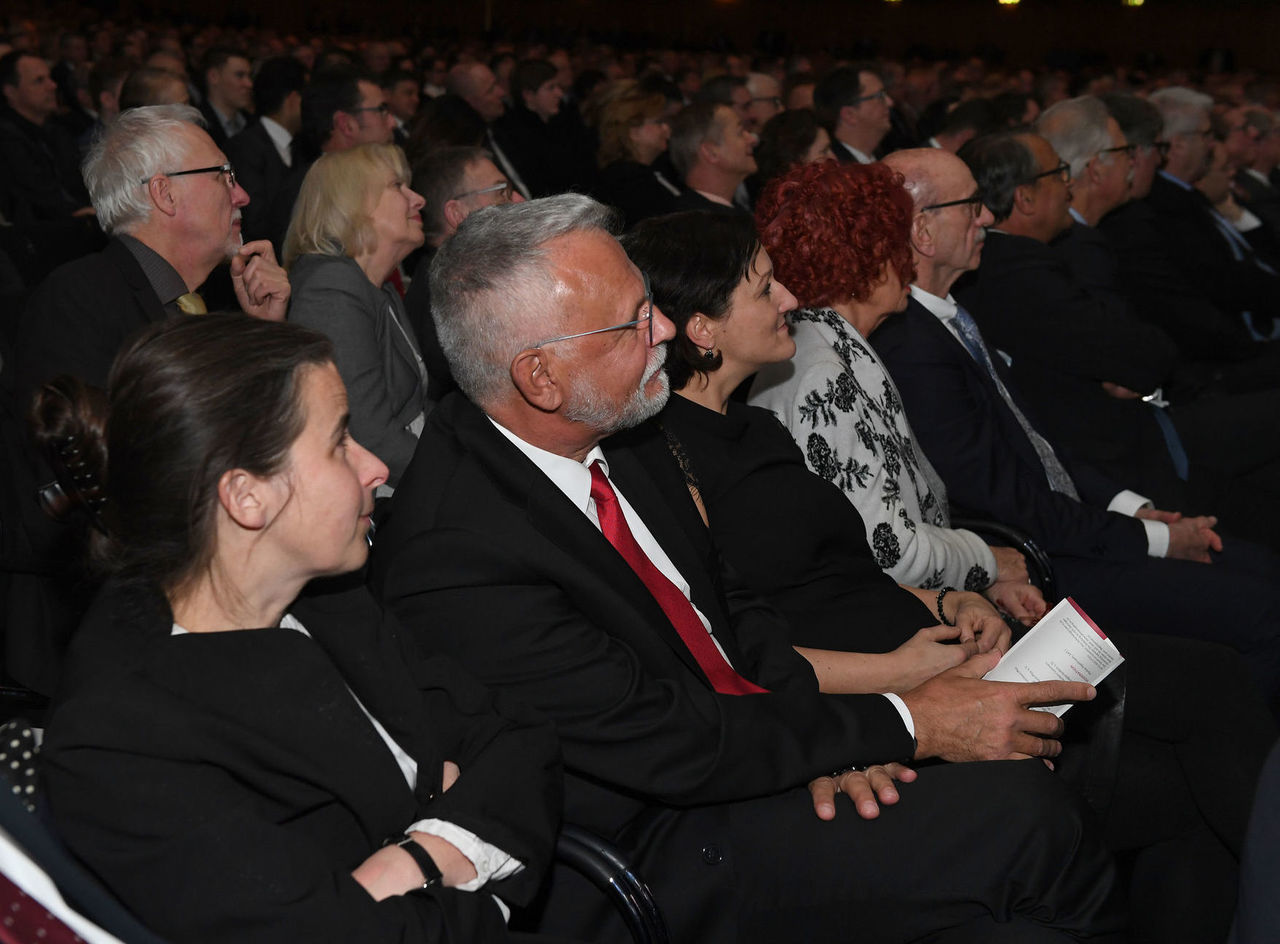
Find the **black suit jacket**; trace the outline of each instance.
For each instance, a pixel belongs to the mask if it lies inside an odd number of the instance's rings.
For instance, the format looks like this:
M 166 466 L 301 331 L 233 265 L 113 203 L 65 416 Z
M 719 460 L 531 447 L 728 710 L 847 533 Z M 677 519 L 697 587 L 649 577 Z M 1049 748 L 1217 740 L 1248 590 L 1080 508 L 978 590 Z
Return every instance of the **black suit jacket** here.
M 549 725 L 518 714 L 496 712 L 492 696 L 445 660 L 408 664 L 394 626 L 359 586 L 354 590 L 300 600 L 291 608 L 315 642 L 288 628 L 172 636 L 170 610 L 154 591 L 109 591 L 98 601 L 78 636 L 66 683 L 50 720 L 44 753 L 48 802 L 65 841 L 151 928 L 174 941 L 329 941 L 506 940 L 506 928 L 489 891 L 520 904 L 532 898 L 550 858 L 559 800 L 555 745 Z M 349 874 L 388 838 L 423 817 L 450 821 L 523 861 L 527 870 L 472 894 L 441 888 L 375 902 Z M 411 791 L 395 759 L 362 711 L 353 694 L 418 764 L 417 788 Z M 440 790 L 445 759 L 457 762 L 463 775 L 448 791 Z
M 1150 405 L 1134 399 L 1118 399 L 1105 393 L 1101 383 L 1109 380 L 1145 395 L 1167 383 L 1178 356 L 1176 346 L 1160 329 L 1132 318 L 1124 299 L 1115 294 L 1090 292 L 1078 283 L 1056 249 L 1026 237 L 989 231 L 980 267 L 957 282 L 953 293 L 975 319 L 988 343 L 1011 355 L 1013 381 L 1044 424 L 1040 431 L 1078 456 L 1126 482 L 1132 482 L 1149 494 L 1167 494 L 1177 480 L 1163 439 Z M 1070 230 L 1069 242 L 1089 243 L 1092 256 L 1106 256 L 1094 229 L 1076 224 Z M 1092 259 L 1095 270 L 1104 264 Z
M 149 324 L 166 318 L 166 313 L 139 264 L 123 242 L 113 238 L 102 252 L 78 259 L 56 269 L 32 294 L 25 311 L 15 347 L 16 389 L 23 395 L 37 384 L 61 373 L 69 373 L 104 389 L 112 362 L 127 340 Z
M 1196 288 L 1227 313 L 1239 317 L 1242 312 L 1250 312 L 1259 328 L 1266 328 L 1271 320 L 1280 316 L 1280 276 L 1266 272 L 1251 258 L 1236 259 L 1228 239 L 1218 229 L 1211 216 L 1207 199 L 1196 190 L 1185 190 L 1157 173 L 1146 201 L 1159 219 L 1159 232 L 1170 255 Z
M 1098 226 L 1116 250 L 1120 284 L 1131 303 L 1137 317 L 1164 330 L 1176 343 L 1183 358 L 1189 361 L 1237 362 L 1252 357 L 1255 346 L 1237 312 L 1223 308 L 1205 287 L 1196 284 L 1167 244 L 1162 218 L 1146 200 L 1136 200 L 1125 204 L 1106 215 Z
M 289 170 L 281 158 L 266 130 L 259 121 L 254 121 L 226 143 L 225 150 L 236 171 L 238 181 L 250 197 L 250 203 L 242 209 L 242 230 L 245 240 L 270 239 L 276 235 L 272 228 L 270 212 L 273 203 Z M 281 250 L 280 245 L 275 245 L 278 258 Z
M 1110 480 L 1083 465 L 1067 465 L 1085 504 L 1050 489 L 1037 453 L 987 373 L 933 314 L 913 298 L 905 311 L 888 319 L 870 338 L 897 384 L 917 439 L 946 484 L 951 505 L 1020 527 L 1036 538 L 1049 553 L 1092 558 L 1138 561 L 1146 559 L 1147 541 L 1142 522 L 1100 509 L 1118 489 Z M 994 358 L 1004 381 L 1016 398 L 1011 379 L 999 358 Z M 1034 414 L 1019 400 L 1019 406 L 1034 421 Z
M 718 803 L 781 791 L 841 764 L 909 755 L 914 751 L 896 711 L 880 696 L 819 696 L 811 667 L 790 648 L 778 617 L 751 598 L 726 592 L 716 551 L 669 456 L 647 465 L 643 458 L 649 440 L 611 442 L 605 447 L 612 479 L 689 582 L 693 603 L 706 615 L 735 668 L 772 694 L 734 697 L 716 694 L 651 594 L 596 527 L 467 399 L 455 391 L 429 416 L 419 450 L 399 485 L 375 544 L 372 585 L 424 648 L 452 653 L 490 684 L 507 690 L 556 719 L 569 771 L 565 817 L 613 835 L 630 819 L 655 806 Z

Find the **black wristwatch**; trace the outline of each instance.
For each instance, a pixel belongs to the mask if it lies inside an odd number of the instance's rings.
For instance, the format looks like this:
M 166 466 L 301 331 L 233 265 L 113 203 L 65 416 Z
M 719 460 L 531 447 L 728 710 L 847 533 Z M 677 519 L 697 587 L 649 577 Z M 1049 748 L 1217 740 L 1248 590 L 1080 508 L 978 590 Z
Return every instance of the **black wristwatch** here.
M 411 855 L 421 871 L 424 879 L 421 889 L 425 889 L 442 884 L 443 877 L 441 871 L 425 848 L 424 848 L 411 837 L 407 837 L 395 844 Z

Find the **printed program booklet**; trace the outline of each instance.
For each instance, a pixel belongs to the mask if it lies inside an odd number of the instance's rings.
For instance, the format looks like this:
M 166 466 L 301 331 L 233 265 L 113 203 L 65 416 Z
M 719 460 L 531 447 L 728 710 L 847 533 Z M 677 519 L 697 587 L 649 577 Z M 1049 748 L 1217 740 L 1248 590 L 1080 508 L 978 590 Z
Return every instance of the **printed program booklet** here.
M 1052 609 L 1011 648 L 994 668 L 983 677 L 988 680 L 1012 682 L 1032 682 L 1050 680 L 1082 681 L 1095 686 L 1125 660 L 1097 624 L 1069 597 L 1062 600 Z M 1071 707 L 1070 703 L 1038 708 L 1061 716 Z

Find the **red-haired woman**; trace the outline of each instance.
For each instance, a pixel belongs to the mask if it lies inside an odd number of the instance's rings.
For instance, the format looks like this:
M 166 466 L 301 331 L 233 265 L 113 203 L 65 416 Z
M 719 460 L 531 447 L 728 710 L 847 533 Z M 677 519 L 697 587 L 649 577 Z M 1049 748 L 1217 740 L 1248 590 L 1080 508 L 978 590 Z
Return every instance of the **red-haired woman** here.
M 885 166 L 823 162 L 797 167 L 765 189 L 757 210 L 757 225 L 779 279 L 790 287 L 803 307 L 792 314 L 797 352 L 793 360 L 762 368 L 751 390 L 750 403 L 772 410 L 790 430 L 814 472 L 839 486 L 862 514 L 878 565 L 901 583 L 932 589 L 947 585 L 988 592 L 993 599 L 1008 597 L 1026 584 L 1027 572 L 1020 553 L 1010 548 L 990 548 L 974 533 L 950 528 L 945 487 L 916 443 L 893 382 L 865 338 L 888 317 L 905 307 L 913 274 L 909 236 L 912 202 L 899 177 Z

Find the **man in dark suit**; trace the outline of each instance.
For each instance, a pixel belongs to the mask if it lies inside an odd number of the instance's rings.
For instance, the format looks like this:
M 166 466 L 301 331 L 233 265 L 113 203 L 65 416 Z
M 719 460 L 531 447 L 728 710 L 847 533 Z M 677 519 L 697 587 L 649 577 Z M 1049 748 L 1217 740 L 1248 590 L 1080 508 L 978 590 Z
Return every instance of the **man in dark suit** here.
M 1241 320 L 1254 338 L 1270 339 L 1280 317 L 1280 260 L 1263 258 L 1240 232 L 1194 187 L 1208 169 L 1213 155 L 1209 96 L 1178 87 L 1161 89 L 1150 97 L 1164 117 L 1164 136 L 1170 145 L 1165 167 L 1156 174 L 1147 201 L 1160 223 L 1158 231 L 1166 249 L 1194 286 L 1225 312 Z
M 739 114 L 730 106 L 714 103 L 696 103 L 683 109 L 672 118 L 668 149 L 672 163 L 683 184 L 682 194 L 664 209 L 668 212 L 687 210 L 708 210 L 728 212 L 748 212 L 733 201 L 744 180 L 758 169 L 753 153 L 757 137 L 746 129 Z
M 1280 138 L 1274 117 L 1269 111 L 1257 106 L 1244 106 L 1231 110 L 1224 116 L 1227 126 L 1227 134 L 1224 141 L 1228 154 L 1236 170 L 1233 180 L 1233 195 L 1240 205 L 1255 214 L 1269 230 L 1273 238 L 1280 233 L 1280 193 L 1271 182 L 1270 175 L 1280 157 Z
M 246 314 L 282 321 L 287 307 L 290 286 L 268 242 L 241 242 L 240 210 L 249 200 L 227 165 L 227 158 L 202 129 L 199 114 L 189 106 L 153 106 L 122 113 L 86 159 L 85 174 L 100 224 L 112 238 L 103 252 L 76 260 L 54 271 L 34 292 L 23 315 L 16 345 L 16 388 L 22 392 L 58 373 L 70 373 L 104 389 L 112 361 L 125 340 L 148 323 L 204 306 L 193 297 L 218 263 L 229 260 L 236 297 Z M 174 148 L 181 156 L 178 167 L 169 164 Z
M 960 274 L 976 268 L 984 248 L 981 235 L 992 214 L 983 206 L 976 217 L 963 201 L 976 193 L 977 185 L 963 161 L 934 149 L 893 154 L 885 161 L 904 175 L 918 205 L 911 239 L 918 274 L 906 312 L 888 319 L 871 339 L 894 379 L 924 452 L 945 482 L 952 505 L 1030 532 L 1052 556 L 1061 582 L 1101 624 L 1135 632 L 1191 636 L 1228 644 L 1245 653 L 1265 698 L 1280 697 L 1280 614 L 1269 585 L 1278 573 L 1274 555 L 1237 540 L 1225 554 L 1212 517 L 1194 518 L 1159 510 L 1085 463 L 1070 463 L 1036 427 L 1034 415 L 994 347 L 987 345 L 972 318 L 949 294 Z
M 984 242 L 982 265 L 959 280 L 955 293 L 989 341 L 1012 358 L 1011 372 L 1018 389 L 1032 404 L 1050 440 L 1155 499 L 1158 506 L 1210 508 L 1226 515 L 1235 532 L 1273 543 L 1280 532 L 1280 502 L 1270 497 L 1280 485 L 1280 446 L 1270 434 L 1280 399 L 1273 391 L 1227 398 L 1195 396 L 1179 390 L 1174 410 L 1168 402 L 1179 358 L 1176 346 L 1162 331 L 1133 317 L 1126 299 L 1111 285 L 1099 292 L 1080 285 L 1062 257 L 1080 244 L 1112 261 L 1106 239 L 1091 225 L 1126 198 L 1131 161 L 1124 137 L 1099 100 L 1086 97 L 1058 103 L 1041 116 L 1040 123 L 1063 148 L 1059 152 L 1045 136 L 1012 132 L 976 139 L 962 154 L 997 221 Z M 1065 167 L 1074 172 L 1070 191 L 1061 177 L 1043 175 L 1044 169 Z M 1257 488 L 1241 489 L 1239 477 L 1255 475 Z
M 203 59 L 202 74 L 204 82 L 204 94 L 199 107 L 206 120 L 209 134 L 219 148 L 225 149 L 228 141 L 247 127 L 251 118 L 248 111 L 253 101 L 253 80 L 250 61 L 243 52 L 229 47 L 215 46 L 208 51 Z
M 812 940 L 857 926 L 871 940 L 1048 940 L 1114 932 L 1106 897 L 1111 871 L 1057 783 L 1037 764 L 945 764 L 922 771 L 915 782 L 891 787 L 892 765 L 849 774 L 847 767 L 929 755 L 961 760 L 1050 752 L 1055 726 L 1035 725 L 1023 706 L 1039 686 L 994 686 L 971 677 L 986 670 L 981 656 L 901 697 L 819 695 L 811 670 L 786 643 L 783 626 L 724 572 L 682 478 L 659 437 L 604 439 L 645 419 L 665 403 L 664 344 L 674 329 L 647 296 L 644 280 L 609 233 L 610 213 L 586 197 L 568 195 L 471 215 L 436 255 L 431 292 L 442 343 L 460 387 L 433 412 L 375 545 L 373 585 L 424 650 L 448 650 L 484 679 L 553 717 L 562 741 L 567 766 L 566 817 L 608 835 L 635 856 L 654 886 L 675 939 L 706 941 Z M 579 914 L 571 929 L 597 940 L 621 938 L 622 931 L 557 880 L 550 900 Z M 835 793 L 848 792 L 863 816 L 876 816 L 875 799 L 902 802 L 865 823 Z M 972 695 L 999 716 L 979 722 Z M 1081 685 L 1047 683 L 1058 691 L 1086 694 Z M 947 864 L 920 870 L 920 860 Z
M 279 57 L 265 61 L 260 68 L 253 89 L 257 119 L 229 141 L 225 149 L 236 171 L 238 181 L 251 199 L 243 211 L 243 230 L 246 239 L 273 238 L 269 212 L 293 163 L 291 143 L 301 126 L 301 99 L 307 83 L 305 67 L 293 57 Z M 277 254 L 281 253 L 281 245 L 275 244 Z
M 828 129 L 832 139 L 832 152 L 840 162 L 871 163 L 875 158 L 877 149 L 891 129 L 893 100 L 889 97 L 882 79 L 870 65 L 840 67 L 823 78 L 814 89 L 814 109 L 820 122 Z

